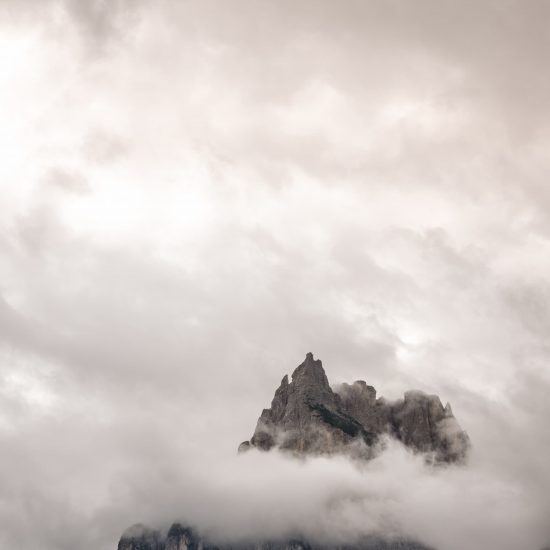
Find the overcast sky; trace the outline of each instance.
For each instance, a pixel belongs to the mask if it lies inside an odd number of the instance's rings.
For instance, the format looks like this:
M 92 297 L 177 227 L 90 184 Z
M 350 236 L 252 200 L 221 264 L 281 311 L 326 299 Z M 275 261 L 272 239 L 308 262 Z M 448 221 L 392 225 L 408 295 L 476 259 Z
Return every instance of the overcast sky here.
M 412 534 L 442 550 L 537 550 L 549 540 L 550 490 L 550 339 L 550 70 L 550 3 L 539 1 L 278 1 L 2 0 L 0 7 L 0 543 L 1 550 L 114 550 L 121 531 L 138 520 L 158 525 L 182 518 L 222 536 L 283 533 L 295 529 L 343 537 L 372 529 Z M 441 395 L 471 437 L 473 450 L 469 467 L 433 473 L 398 447 L 362 471 L 343 459 L 297 464 L 280 456 L 234 455 L 239 442 L 249 437 L 284 374 L 292 372 L 310 350 L 322 360 L 331 383 L 364 379 L 390 399 L 413 387 Z

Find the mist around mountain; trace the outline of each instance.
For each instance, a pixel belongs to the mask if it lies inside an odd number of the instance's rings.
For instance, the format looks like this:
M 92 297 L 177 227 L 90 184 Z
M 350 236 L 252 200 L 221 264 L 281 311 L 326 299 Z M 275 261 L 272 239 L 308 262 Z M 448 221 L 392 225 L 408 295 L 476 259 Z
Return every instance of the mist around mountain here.
M 276 392 L 270 408 L 263 410 L 252 439 L 239 444 L 239 454 L 257 449 L 266 453 L 277 448 L 294 459 L 306 456 L 331 456 L 339 454 L 353 460 L 369 460 L 383 452 L 386 446 L 383 437 L 399 441 L 413 452 L 422 454 L 432 464 L 464 462 L 469 446 L 468 436 L 460 428 L 453 415 L 449 404 L 444 408 L 438 397 L 417 391 L 406 392 L 404 399 L 391 403 L 382 398 L 376 399 L 376 390 L 362 381 L 341 385 L 336 392 L 331 388 L 321 362 L 308 353 L 304 361 L 293 371 L 291 383 L 286 374 Z M 118 550 L 193 550 L 197 548 L 208 550 L 217 548 L 231 550 L 308 550 L 312 548 L 363 550 L 429 550 L 428 547 L 408 538 L 408 533 L 398 534 L 365 531 L 360 537 L 354 530 L 340 533 L 340 540 L 319 532 L 312 532 L 308 540 L 299 524 L 286 537 L 270 539 L 268 534 L 257 533 L 255 540 L 242 535 L 230 540 L 204 538 L 197 531 L 175 522 L 166 533 L 137 524 L 127 530 L 119 540 Z M 276 516 L 280 511 L 276 508 L 269 511 Z
M 186 477 L 187 485 L 177 482 L 184 493 L 170 505 L 165 502 L 149 524 L 136 523 L 124 531 L 118 543 L 118 550 L 464 550 L 516 550 L 526 539 L 532 539 L 536 550 L 544 540 L 544 529 L 533 509 L 538 504 L 527 501 L 528 495 L 469 460 L 476 448 L 455 417 L 448 402 L 444 407 L 438 396 L 415 390 L 407 391 L 403 398 L 390 401 L 376 395 L 375 388 L 360 380 L 331 387 L 321 361 L 309 353 L 290 378 L 284 375 L 269 407 L 261 412 L 252 438 L 240 444 L 233 456 L 211 462 L 205 453 L 205 462 Z M 516 500 L 509 498 L 514 489 Z M 505 518 L 511 525 L 501 525 Z
M 267 497 L 261 505 L 270 525 L 257 524 L 252 514 L 246 527 L 241 522 L 245 519 L 237 511 L 235 524 L 220 529 L 214 516 L 203 525 L 175 523 L 162 529 L 136 524 L 124 531 L 118 544 L 119 550 L 430 550 L 434 541 L 433 527 L 424 531 L 425 525 L 406 522 L 402 525 L 389 515 L 388 503 L 380 493 L 381 486 L 387 491 L 387 476 L 394 473 L 397 483 L 405 467 L 415 466 L 406 473 L 407 481 L 416 485 L 417 490 L 433 490 L 433 482 L 448 475 L 468 475 L 467 457 L 471 447 L 470 440 L 453 415 L 450 404 L 443 406 L 438 396 L 415 390 L 407 391 L 403 398 L 392 402 L 376 395 L 376 390 L 361 379 L 351 384 L 342 383 L 332 390 L 321 362 L 308 353 L 304 361 L 293 371 L 291 381 L 285 374 L 272 400 L 271 407 L 262 411 L 252 438 L 238 445 L 239 458 L 246 467 L 247 459 L 253 457 L 258 467 L 264 460 L 265 476 L 280 487 L 271 494 L 263 495 L 260 483 L 257 496 Z M 321 464 L 323 469 L 346 470 L 364 482 L 364 486 L 341 486 L 329 489 L 329 500 L 321 499 L 320 511 L 326 516 L 321 526 L 319 517 L 303 519 L 309 512 L 299 505 L 304 497 L 314 502 L 319 496 L 318 489 L 307 492 L 293 484 L 284 473 L 271 471 L 274 457 L 290 466 L 303 482 L 310 472 Z M 246 508 L 249 495 L 244 491 L 231 505 Z M 405 508 L 414 505 L 414 497 L 404 508 L 413 518 L 415 510 Z M 224 510 L 224 521 L 231 521 L 232 511 Z M 279 517 L 283 521 L 275 527 L 271 518 Z M 389 465 L 385 462 L 387 453 L 391 457 Z M 455 548 L 454 543 L 439 548 Z M 218 514 L 220 510 L 211 509 L 211 514 Z M 297 503 L 293 497 L 300 491 Z

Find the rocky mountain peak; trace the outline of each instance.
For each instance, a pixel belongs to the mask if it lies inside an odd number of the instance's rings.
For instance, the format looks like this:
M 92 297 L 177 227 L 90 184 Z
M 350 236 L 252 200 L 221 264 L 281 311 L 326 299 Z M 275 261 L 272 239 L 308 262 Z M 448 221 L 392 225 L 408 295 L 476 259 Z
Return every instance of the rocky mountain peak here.
M 293 371 L 290 393 L 297 398 L 293 401 L 303 400 L 318 403 L 333 403 L 335 399 L 335 395 L 331 388 L 321 361 L 313 359 L 313 355 L 311 352 L 306 355 L 304 362 Z
M 314 359 L 313 353 L 308 352 L 304 361 L 293 371 L 292 378 L 293 382 L 297 382 L 301 380 L 310 378 L 318 381 L 319 383 L 328 385 L 328 380 L 321 361 L 322 360 Z
M 270 408 L 262 411 L 252 438 L 238 446 L 241 452 L 255 447 L 262 450 L 269 450 L 274 447 L 300 454 L 328 454 L 351 451 L 365 458 L 373 457 L 377 449 L 376 444 L 382 434 L 394 437 L 415 451 L 425 453 L 438 462 L 454 462 L 464 460 L 469 446 L 469 439 L 454 417 L 450 405 L 443 407 L 438 395 L 430 395 L 418 390 L 407 391 L 403 399 L 393 402 L 377 397 L 375 388 L 362 380 L 338 386 L 335 391 L 331 388 L 321 361 L 314 358 L 312 353 L 308 353 L 304 361 L 294 370 L 291 381 L 285 376 L 275 394 Z

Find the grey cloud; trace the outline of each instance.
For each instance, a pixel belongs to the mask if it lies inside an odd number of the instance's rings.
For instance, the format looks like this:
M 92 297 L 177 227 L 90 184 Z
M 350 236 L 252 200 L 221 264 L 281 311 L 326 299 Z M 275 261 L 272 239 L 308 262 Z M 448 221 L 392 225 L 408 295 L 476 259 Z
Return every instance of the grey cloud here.
M 80 194 L 86 193 L 90 191 L 90 189 L 85 179 L 81 174 L 75 173 L 59 168 L 53 168 L 48 171 L 44 177 L 44 184 L 55 187 L 65 191 Z
M 548 541 L 547 406 L 547 239 L 546 144 L 548 137 L 547 4 L 540 2 L 154 2 L 28 2 L 5 2 L 0 11 L 10 50 L 31 68 L 11 76 L 15 109 L 1 115 L 25 129 L 12 138 L 28 163 L 8 154 L 0 167 L 0 427 L 0 547 L 114 549 L 118 535 L 136 520 L 162 525 L 180 517 L 220 536 L 297 531 L 355 537 L 368 528 L 412 532 L 442 550 L 538 548 Z M 383 396 L 396 397 L 411 386 L 441 395 L 470 434 L 475 449 L 469 469 L 432 472 L 398 448 L 363 469 L 344 460 L 295 463 L 277 455 L 235 457 L 236 444 L 247 437 L 284 373 L 290 372 L 308 350 L 321 358 L 333 383 L 366 378 Z
M 127 151 L 127 146 L 122 139 L 117 136 L 101 130 L 96 130 L 91 132 L 86 138 L 82 146 L 82 150 L 85 157 L 93 161 L 100 163 L 107 163 L 116 161 L 125 155 Z
M 540 338 L 541 343 L 545 342 L 546 337 L 550 323 L 550 290 L 545 280 L 532 281 L 528 284 L 518 284 L 503 291 L 504 295 L 513 311 L 526 328 Z

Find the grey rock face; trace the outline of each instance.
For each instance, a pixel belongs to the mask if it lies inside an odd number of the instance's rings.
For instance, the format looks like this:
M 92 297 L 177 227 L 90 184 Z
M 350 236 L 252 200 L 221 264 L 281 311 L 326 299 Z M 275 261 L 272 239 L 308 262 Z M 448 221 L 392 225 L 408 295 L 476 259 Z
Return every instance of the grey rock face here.
M 304 362 L 295 369 L 291 381 L 285 376 L 275 394 L 270 408 L 262 411 L 252 438 L 239 446 L 240 453 L 253 447 L 266 451 L 274 447 L 300 454 L 327 454 L 348 451 L 365 458 L 371 458 L 375 452 L 374 445 L 380 435 L 387 434 L 399 440 L 416 452 L 425 453 L 436 462 L 456 462 L 465 459 L 469 445 L 469 439 L 454 417 L 449 404 L 444 408 L 439 397 L 418 391 L 407 392 L 403 399 L 391 403 L 382 398 L 376 398 L 376 389 L 362 381 L 341 385 L 335 393 L 330 386 L 321 362 L 308 353 Z
M 322 545 L 309 542 L 303 539 L 292 539 L 276 541 L 252 541 L 234 544 L 215 544 L 205 539 L 192 530 L 178 523 L 174 523 L 167 534 L 163 536 L 156 530 L 149 529 L 141 525 L 134 526 L 126 531 L 121 538 L 118 545 L 118 550 L 431 550 L 427 547 L 411 541 L 399 540 L 390 542 L 375 538 L 366 539 L 360 543 L 353 545 L 340 546 L 336 545 Z
M 165 550 L 164 540 L 159 531 L 150 529 L 141 524 L 137 524 L 127 529 L 120 539 L 118 546 L 118 550 Z
M 321 453 L 328 449 L 339 449 L 355 441 L 364 442 L 363 446 L 366 451 L 374 440 L 375 434 L 368 430 L 342 407 L 340 396 L 332 391 L 321 362 L 314 359 L 312 354 L 308 353 L 305 360 L 293 373 L 291 383 L 286 375 L 275 393 L 270 409 L 263 410 L 257 424 L 256 430 L 250 441 L 250 447 L 256 447 L 263 450 L 268 450 L 275 446 L 302 453 Z M 241 451 L 246 448 L 246 442 L 240 446 Z
M 467 435 L 460 427 L 453 415 L 449 404 L 444 408 L 436 395 L 428 395 L 422 392 L 409 391 L 405 394 L 404 400 L 393 404 L 392 413 L 395 420 L 396 436 L 405 444 L 420 452 L 436 452 L 436 459 L 451 462 L 463 460 L 469 446 L 469 440 Z
M 150 529 L 140 524 L 134 526 L 128 529 L 122 536 L 118 545 L 118 550 L 197 550 L 203 547 L 203 541 L 190 529 L 185 527 L 178 523 L 174 523 L 170 528 L 167 534 L 163 535 L 157 530 Z

